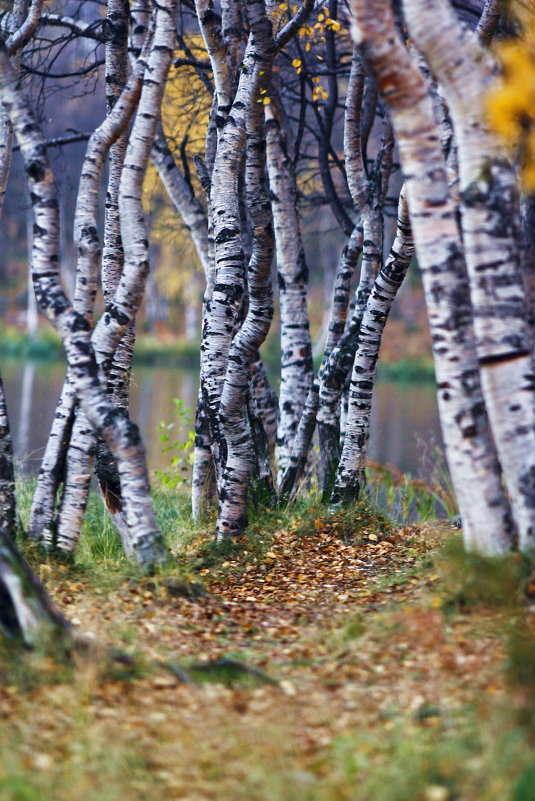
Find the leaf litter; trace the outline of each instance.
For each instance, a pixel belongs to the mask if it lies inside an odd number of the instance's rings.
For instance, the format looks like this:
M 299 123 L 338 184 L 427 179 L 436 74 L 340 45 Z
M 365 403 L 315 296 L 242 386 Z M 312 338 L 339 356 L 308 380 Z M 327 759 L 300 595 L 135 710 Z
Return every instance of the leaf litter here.
M 441 525 L 361 528 L 352 536 L 329 518 L 318 516 L 272 532 L 262 549 L 236 549 L 185 579 L 162 576 L 113 581 L 103 589 L 88 573 L 74 574 L 63 566 L 47 565 L 42 574 L 59 607 L 83 630 L 93 632 L 101 650 L 80 659 L 74 671 L 62 673 L 49 656 L 25 655 L 29 675 L 24 682 L 7 667 L 0 677 L 0 797 L 2 801 L 94 799 L 213 799 L 393 801 L 447 799 L 529 801 L 533 796 L 514 796 L 515 788 L 532 765 L 533 731 L 528 722 L 531 700 L 521 686 L 507 680 L 509 613 L 475 597 L 466 602 L 466 589 L 457 587 L 458 572 L 442 553 L 453 534 Z M 189 579 L 197 590 L 182 592 Z

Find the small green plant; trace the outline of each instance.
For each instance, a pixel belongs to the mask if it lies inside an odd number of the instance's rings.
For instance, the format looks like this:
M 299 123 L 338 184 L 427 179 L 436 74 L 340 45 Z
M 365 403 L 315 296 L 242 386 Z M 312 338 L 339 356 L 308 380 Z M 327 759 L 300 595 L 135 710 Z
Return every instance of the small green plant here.
M 164 487 L 173 489 L 189 481 L 192 462 L 195 437 L 195 433 L 192 427 L 193 419 L 192 409 L 185 407 L 183 400 L 174 398 L 173 403 L 177 421 L 169 424 L 161 422 L 158 427 L 160 434 L 159 439 L 163 445 L 162 452 L 172 454 L 170 465 L 167 470 L 155 471 L 156 476 Z

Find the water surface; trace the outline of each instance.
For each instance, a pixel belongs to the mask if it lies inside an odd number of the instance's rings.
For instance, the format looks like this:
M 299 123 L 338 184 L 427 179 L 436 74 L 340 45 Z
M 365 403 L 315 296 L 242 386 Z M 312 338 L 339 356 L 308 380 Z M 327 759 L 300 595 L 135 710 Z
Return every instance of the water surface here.
M 378 382 L 372 419 L 369 458 L 384 464 L 390 463 L 402 471 L 425 479 L 433 449 L 441 442 L 435 389 L 431 383 Z M 37 472 L 65 375 L 65 366 L 58 362 L 27 362 L 22 365 L 15 361 L 6 360 L 1 367 L 7 399 L 16 457 L 20 471 L 27 476 Z M 139 366 L 134 370 L 131 394 L 131 416 L 140 426 L 147 451 L 150 471 L 168 468 L 172 454 L 163 452 L 160 437 L 159 425 L 177 422 L 173 399 L 181 399 L 186 407 L 192 410 L 190 424 L 175 428 L 171 433 L 182 439 L 186 439 L 188 429 L 193 427 L 193 412 L 197 398 L 198 373 L 191 369 Z

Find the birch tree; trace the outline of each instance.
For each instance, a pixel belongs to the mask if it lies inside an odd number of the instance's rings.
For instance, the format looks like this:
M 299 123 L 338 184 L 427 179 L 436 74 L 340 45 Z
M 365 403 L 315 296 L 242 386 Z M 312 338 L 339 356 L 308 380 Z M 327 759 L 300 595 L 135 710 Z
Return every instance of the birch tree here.
M 434 0 L 428 4 L 411 0 L 405 3 L 405 11 L 411 34 L 439 81 L 451 114 L 459 156 L 461 225 L 474 319 L 475 342 L 485 402 L 519 533 L 519 545 L 522 550 L 533 550 L 535 542 L 535 404 L 530 333 L 520 263 L 520 213 L 516 174 L 508 160 L 503 145 L 485 123 L 484 96 L 493 79 L 493 70 L 487 54 L 471 34 L 460 26 L 448 3 Z
M 449 466 L 460 508 L 466 545 L 490 553 L 500 553 L 512 546 L 511 510 L 501 482 L 501 470 L 490 434 L 480 380 L 466 270 L 454 206 L 449 196 L 446 171 L 433 115 L 432 103 L 423 78 L 398 37 L 389 3 L 385 1 L 375 5 L 373 11 L 363 0 L 354 0 L 352 7 L 354 18 L 354 37 L 389 107 L 401 158 L 417 254 L 422 273 L 432 337 L 441 421 Z
M 0 527 L 0 634 L 7 638 L 20 639 L 28 646 L 53 645 L 56 654 L 59 643 L 68 644 L 72 635 L 71 626 L 60 613 L 51 601 L 43 587 L 34 575 L 1 525 Z
M 17 76 L 10 63 L 5 44 L 0 49 L 0 98 L 8 114 L 20 147 L 32 199 L 34 215 L 34 237 L 32 257 L 32 273 L 37 299 L 41 309 L 55 327 L 63 342 L 80 404 L 89 421 L 104 438 L 118 462 L 129 529 L 128 549 L 145 567 L 160 562 L 166 555 L 152 506 L 144 454 L 137 427 L 111 404 L 99 379 L 97 364 L 91 342 L 91 329 L 86 319 L 73 309 L 58 280 L 58 245 L 59 225 L 58 202 L 42 134 L 27 101 L 17 83 Z

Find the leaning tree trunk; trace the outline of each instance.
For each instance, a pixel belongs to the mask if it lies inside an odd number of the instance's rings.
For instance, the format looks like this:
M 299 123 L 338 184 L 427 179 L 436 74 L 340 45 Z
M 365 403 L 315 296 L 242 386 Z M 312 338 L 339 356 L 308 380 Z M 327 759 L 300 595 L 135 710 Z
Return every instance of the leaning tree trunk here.
M 46 645 L 53 646 L 56 654 L 59 642 L 67 643 L 71 636 L 71 627 L 51 602 L 43 587 L 34 575 L 12 542 L 0 525 L 0 634 L 8 638 L 20 638 L 29 646 Z
M 32 258 L 32 274 L 38 303 L 62 339 L 73 378 L 78 399 L 84 412 L 95 429 L 103 436 L 118 462 L 129 530 L 128 550 L 146 567 L 163 561 L 166 554 L 152 505 L 144 451 L 137 427 L 120 413 L 109 401 L 99 379 L 97 365 L 91 342 L 91 331 L 87 320 L 73 309 L 59 282 L 59 211 L 57 197 L 42 134 L 26 99 L 22 94 L 3 42 L 0 47 L 0 98 L 9 116 L 20 147 L 31 194 L 34 214 L 34 232 Z
M 441 0 L 406 0 L 405 9 L 411 35 L 424 54 L 441 87 L 450 111 L 458 147 L 461 202 L 461 223 L 474 319 L 475 341 L 484 396 L 493 436 L 509 493 L 514 516 L 518 527 L 520 550 L 535 550 L 535 379 L 532 366 L 531 341 L 520 261 L 521 240 L 517 178 L 497 137 L 485 124 L 484 95 L 493 80 L 491 63 L 474 36 L 459 24 L 449 5 Z
M 95 447 L 95 442 L 91 426 L 80 410 L 75 415 L 75 391 L 71 371 L 69 371 L 64 386 L 41 467 L 30 519 L 30 536 L 43 540 L 46 547 L 52 546 L 57 538 L 60 549 L 73 550 L 78 539 L 85 511 Z M 97 225 L 100 177 L 104 161 L 111 144 L 118 139 L 130 120 L 139 100 L 144 67 L 144 61 L 140 59 L 138 66 L 119 103 L 92 136 L 88 145 L 80 182 L 74 225 L 78 258 L 76 272 L 74 308 L 91 326 L 98 280 L 100 253 Z M 61 479 L 63 483 L 63 492 L 58 514 L 60 523 L 56 526 L 52 521 L 56 494 Z M 52 464 L 56 469 L 49 469 Z
M 356 227 L 342 252 L 335 280 L 331 305 L 331 316 L 323 361 L 310 389 L 302 412 L 288 463 L 279 485 L 279 499 L 285 503 L 294 497 L 305 470 L 315 429 L 320 397 L 320 384 L 324 370 L 332 368 L 331 358 L 337 350 L 337 345 L 345 336 L 344 332 L 347 316 L 351 283 L 362 249 L 362 228 Z
M 456 211 L 449 198 L 446 172 L 433 114 L 433 107 L 425 82 L 397 35 L 390 3 L 382 0 L 371 7 L 367 0 L 353 0 L 354 36 L 390 110 L 403 169 L 417 256 L 422 273 L 432 339 L 438 390 L 439 407 L 447 458 L 460 509 L 466 546 L 490 553 L 501 553 L 512 545 L 510 507 L 501 482 L 501 473 L 490 436 L 479 377 L 466 272 L 456 218 Z
M 368 106 L 376 103 L 376 95 L 364 94 L 365 83 L 364 74 L 358 53 L 355 47 L 353 55 L 345 108 L 344 133 L 344 148 L 348 184 L 353 202 L 360 216 L 363 230 L 363 244 L 360 277 L 355 297 L 354 309 L 347 334 L 339 344 L 336 370 L 332 363 L 323 371 L 320 383 L 320 398 L 317 418 L 320 449 L 320 485 L 325 498 L 329 498 L 340 456 L 340 405 L 355 353 L 360 325 L 372 287 L 383 261 L 384 205 L 391 171 L 394 145 L 391 125 L 387 114 L 384 119 L 381 145 L 374 163 L 369 168 L 366 158 L 366 143 L 362 136 L 363 123 L 372 115 Z
M 397 233 L 390 254 L 373 285 L 360 326 L 350 386 L 348 415 L 343 449 L 332 493 L 331 502 L 334 506 L 356 500 L 363 485 L 370 426 L 371 411 L 377 364 L 383 332 L 392 304 L 408 270 L 414 249 L 405 195 L 402 189 L 399 200 Z
M 132 325 L 141 300 L 148 271 L 148 241 L 141 198 L 143 182 L 158 124 L 166 81 L 174 48 L 175 36 L 173 21 L 174 6 L 168 3 L 167 7 L 159 7 L 155 17 L 154 37 L 143 78 L 143 86 L 135 120 L 124 160 L 119 191 L 119 212 L 124 253 L 124 269 L 113 298 L 109 303 L 93 337 L 99 360 L 106 375 L 110 374 L 116 359 L 116 349 L 122 341 L 127 364 L 120 366 L 119 375 L 130 374 L 131 350 L 125 347 L 125 335 Z M 58 546 L 71 550 L 75 543 L 87 501 L 89 481 L 82 483 L 81 476 L 90 475 L 91 452 L 95 447 L 95 438 L 82 417 L 71 438 L 71 448 L 78 451 L 80 457 L 85 459 L 85 472 L 80 462 L 77 473 L 79 481 L 75 484 L 76 498 L 70 505 L 71 515 L 69 520 L 63 509 L 58 532 Z M 128 528 L 124 512 L 124 500 L 121 496 L 115 473 L 109 466 L 112 460 L 107 456 L 106 470 L 101 472 L 101 481 L 107 505 L 126 547 L 128 540 Z M 95 178 L 102 165 L 101 159 L 95 169 Z M 120 405 L 124 402 L 124 392 L 118 399 Z M 113 110 L 107 119 L 113 118 Z

